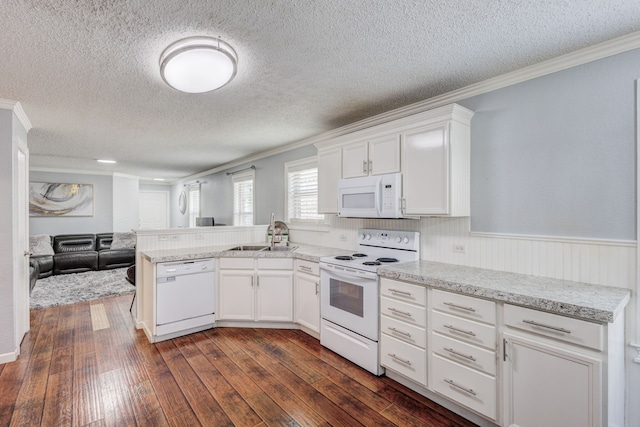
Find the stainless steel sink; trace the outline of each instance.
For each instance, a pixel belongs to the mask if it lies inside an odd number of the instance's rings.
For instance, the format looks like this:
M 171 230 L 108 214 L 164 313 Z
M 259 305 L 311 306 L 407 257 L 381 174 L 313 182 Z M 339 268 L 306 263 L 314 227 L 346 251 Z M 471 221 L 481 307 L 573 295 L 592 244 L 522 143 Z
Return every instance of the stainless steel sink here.
M 297 246 L 273 246 L 273 247 L 265 245 L 241 245 L 239 246 L 233 247 L 227 250 L 230 251 L 291 251 L 297 248 Z
M 296 246 L 273 246 L 271 247 L 266 247 L 268 248 L 264 250 L 266 251 L 292 251 L 296 249 L 298 247 Z
M 254 245 L 256 246 L 248 245 L 242 245 L 227 249 L 230 251 L 257 251 L 268 250 L 270 246 L 262 245 Z

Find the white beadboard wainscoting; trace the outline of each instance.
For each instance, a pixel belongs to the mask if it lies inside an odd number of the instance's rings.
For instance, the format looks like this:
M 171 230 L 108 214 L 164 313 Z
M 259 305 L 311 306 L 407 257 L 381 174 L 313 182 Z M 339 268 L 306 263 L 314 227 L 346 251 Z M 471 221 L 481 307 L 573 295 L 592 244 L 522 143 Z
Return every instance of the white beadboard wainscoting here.
M 203 227 L 193 228 L 178 228 L 158 230 L 137 230 L 137 253 L 150 251 L 178 249 L 224 245 L 235 245 L 261 242 L 265 242 L 267 237 L 267 225 L 260 225 L 258 226 L 240 226 L 236 227 L 230 226 Z
M 425 260 L 547 277 L 601 285 L 635 289 L 636 261 L 636 242 L 539 236 L 527 236 L 469 232 L 469 217 L 457 218 L 423 218 L 419 220 L 380 220 L 341 218 L 333 215 L 326 218 L 329 226 L 319 231 L 292 227 L 291 240 L 295 242 L 328 246 L 352 250 L 357 248 L 357 229 L 364 228 L 417 231 L 421 232 L 421 259 Z M 454 252 L 454 247 L 462 248 L 464 253 Z

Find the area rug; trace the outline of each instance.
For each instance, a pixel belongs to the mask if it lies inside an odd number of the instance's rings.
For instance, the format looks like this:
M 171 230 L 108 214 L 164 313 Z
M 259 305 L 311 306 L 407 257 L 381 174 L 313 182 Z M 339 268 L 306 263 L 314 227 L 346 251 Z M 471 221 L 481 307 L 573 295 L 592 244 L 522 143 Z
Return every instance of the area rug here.
M 126 268 L 109 270 L 95 271 L 80 273 L 55 275 L 42 279 L 38 279 L 30 297 L 30 309 L 37 309 L 86 301 L 107 297 L 133 293 L 136 288 L 125 280 Z

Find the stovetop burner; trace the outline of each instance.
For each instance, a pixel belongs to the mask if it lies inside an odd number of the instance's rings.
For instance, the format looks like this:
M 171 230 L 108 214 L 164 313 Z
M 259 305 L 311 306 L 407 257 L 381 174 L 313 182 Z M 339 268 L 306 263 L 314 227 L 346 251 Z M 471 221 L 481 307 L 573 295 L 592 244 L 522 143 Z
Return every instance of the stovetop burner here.
M 377 261 L 383 263 L 391 263 L 398 262 L 398 259 L 394 258 L 384 257 L 380 257 L 382 258 L 378 258 Z
M 356 253 L 352 255 L 352 257 L 357 258 L 365 257 L 369 256 L 363 253 Z
M 377 261 L 366 261 L 368 262 L 363 262 L 363 265 L 370 266 L 374 266 L 381 265 L 381 263 Z
M 341 255 L 333 257 L 337 260 L 341 260 L 346 261 L 355 259 L 352 256 L 348 255 Z

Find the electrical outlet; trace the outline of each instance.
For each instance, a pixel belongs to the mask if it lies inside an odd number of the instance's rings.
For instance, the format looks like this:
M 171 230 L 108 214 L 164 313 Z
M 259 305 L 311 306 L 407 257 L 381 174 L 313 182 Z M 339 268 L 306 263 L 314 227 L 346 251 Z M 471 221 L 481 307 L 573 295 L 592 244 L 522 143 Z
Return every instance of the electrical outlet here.
M 200 233 L 196 234 L 195 235 L 195 240 L 201 240 L 205 239 L 205 238 L 204 234 Z
M 343 242 L 346 242 L 347 240 L 347 235 L 345 234 L 341 234 L 339 240 Z
M 170 235 L 170 240 L 173 241 L 179 241 L 180 239 L 180 235 Z
M 169 239 L 169 235 L 159 235 L 158 238 L 159 241 L 168 241 Z
M 462 254 L 466 253 L 466 249 L 464 245 L 460 244 L 455 244 L 457 245 L 453 245 L 453 252 L 456 253 L 462 253 Z

